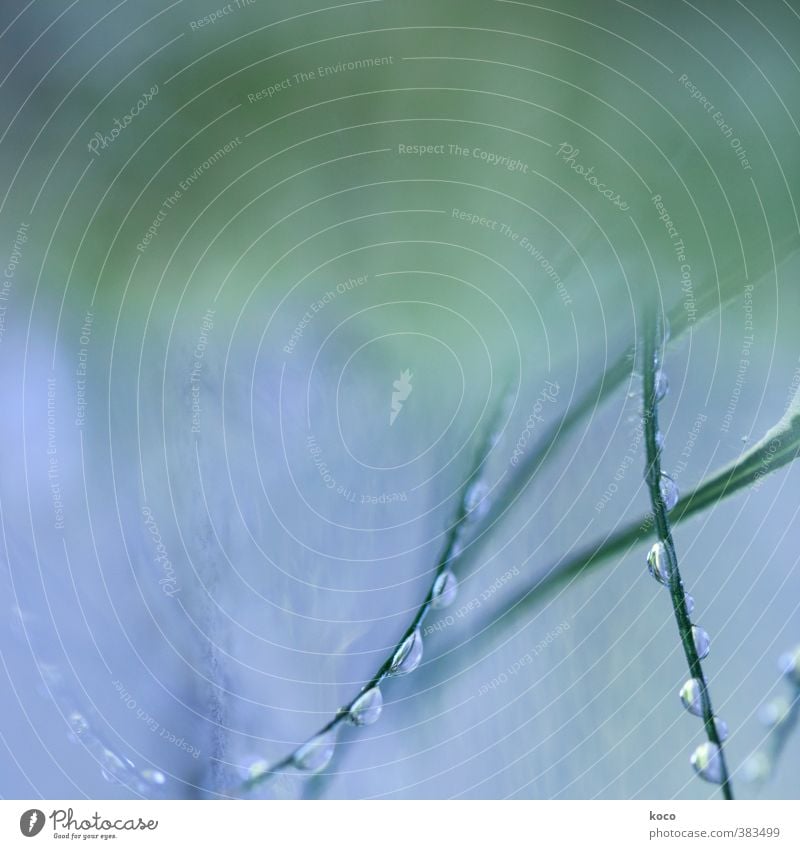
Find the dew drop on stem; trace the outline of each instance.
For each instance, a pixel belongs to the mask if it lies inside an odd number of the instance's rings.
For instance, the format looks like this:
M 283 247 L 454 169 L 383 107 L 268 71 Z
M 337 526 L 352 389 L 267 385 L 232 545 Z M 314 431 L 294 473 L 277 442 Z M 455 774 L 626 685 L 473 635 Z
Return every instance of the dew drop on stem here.
M 394 655 L 389 669 L 388 674 L 392 676 L 399 676 L 408 674 L 414 671 L 419 665 L 421 661 L 423 652 L 423 642 L 419 627 L 414 632 L 406 637 L 398 648 Z
M 330 729 L 313 737 L 296 750 L 292 758 L 292 763 L 297 769 L 307 772 L 318 772 L 326 768 L 332 759 L 335 750 L 336 740 L 336 729 Z
M 367 690 L 357 697 L 351 706 L 347 716 L 351 724 L 358 726 L 367 726 L 376 722 L 380 716 L 383 706 L 383 698 L 382 693 L 379 687 L 375 686 Z
M 464 507 L 469 521 L 473 522 L 478 520 L 485 516 L 489 509 L 490 503 L 488 496 L 488 486 L 483 480 L 477 480 L 469 485 L 464 497 Z
M 699 745 L 692 754 L 690 760 L 692 766 L 697 774 L 706 781 L 717 784 L 721 784 L 723 779 L 722 767 L 719 747 L 715 744 L 710 742 L 706 742 Z
M 667 511 L 671 511 L 676 505 L 679 499 L 679 490 L 677 485 L 673 479 L 662 471 L 659 483 L 659 487 L 661 498 Z
M 692 626 L 692 634 L 696 651 L 701 660 L 708 656 L 710 648 L 710 638 L 707 632 L 702 628 L 698 626 Z
M 442 609 L 447 607 L 452 604 L 457 595 L 458 583 L 454 573 L 449 569 L 445 569 L 436 578 L 433 585 L 431 600 L 431 607 L 435 609 Z
M 680 698 L 684 707 L 689 713 L 699 717 L 703 715 L 702 694 L 702 687 L 699 679 L 691 678 L 685 682 L 680 691 Z
M 654 389 L 656 402 L 661 402 L 667 395 L 669 391 L 669 380 L 663 370 L 660 370 L 656 373 L 655 378 Z
M 662 542 L 658 541 L 651 548 L 647 556 L 648 569 L 652 577 L 659 583 L 663 585 L 669 585 L 671 578 L 671 572 L 669 556 L 666 547 Z

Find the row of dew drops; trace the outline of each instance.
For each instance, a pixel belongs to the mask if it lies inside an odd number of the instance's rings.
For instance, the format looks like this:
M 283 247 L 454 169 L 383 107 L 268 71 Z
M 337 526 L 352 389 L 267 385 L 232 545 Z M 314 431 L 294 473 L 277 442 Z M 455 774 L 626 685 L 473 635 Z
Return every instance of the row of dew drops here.
M 160 770 L 148 767 L 140 768 L 129 758 L 119 754 L 105 738 L 100 728 L 90 722 L 89 712 L 82 708 L 72 689 L 67 683 L 59 665 L 46 659 L 46 650 L 40 647 L 37 653 L 37 665 L 41 678 L 38 688 L 43 698 L 54 702 L 66 720 L 69 729 L 67 737 L 71 742 L 83 746 L 99 765 L 101 776 L 109 783 L 122 785 L 144 797 L 153 798 L 162 796 L 168 779 Z M 36 644 L 44 642 L 40 632 L 41 626 L 36 616 L 14 606 L 11 620 L 18 640 L 28 643 L 32 651 L 36 649 Z
M 691 766 L 701 778 L 711 783 L 722 784 L 723 773 L 719 747 L 710 740 L 699 744 L 690 757 Z M 656 541 L 648 552 L 646 560 L 650 575 L 661 585 L 669 588 L 673 578 L 670 559 L 666 546 L 660 541 Z M 703 718 L 703 698 L 704 682 L 696 678 L 690 678 L 682 686 L 679 693 L 681 702 L 686 710 L 694 716 Z M 678 503 L 680 494 L 677 484 L 671 476 L 661 470 L 659 481 L 659 491 L 666 510 L 671 511 Z M 692 623 L 692 636 L 697 655 L 702 660 L 708 656 L 710 649 L 710 637 L 706 630 Z M 656 404 L 660 404 L 669 393 L 669 379 L 660 366 L 657 354 L 654 392 Z M 722 718 L 714 717 L 714 723 L 719 740 L 723 743 L 729 734 L 728 725 Z M 695 601 L 691 595 L 684 593 L 686 612 L 691 617 L 695 608 Z M 657 431 L 655 439 L 658 452 L 662 452 L 664 441 L 662 432 Z M 665 345 L 669 337 L 669 329 L 665 326 L 661 342 Z
M 442 565 L 437 572 L 427 601 L 417 615 L 413 630 L 405 636 L 395 650 L 385 672 L 368 684 L 350 704 L 340 709 L 331 723 L 296 749 L 290 756 L 280 763 L 307 774 L 319 773 L 329 765 L 335 753 L 340 729 L 344 723 L 358 727 L 371 726 L 381 717 L 384 702 L 381 684 L 385 679 L 407 675 L 419 668 L 423 655 L 422 623 L 429 610 L 439 610 L 449 607 L 455 600 L 459 584 L 452 567 L 463 551 L 465 534 L 470 526 L 487 514 L 491 504 L 487 482 L 474 475 L 465 490 L 461 503 L 461 519 L 457 521 Z M 244 780 L 251 785 L 278 770 L 258 755 L 246 758 L 240 771 Z M 493 430 L 489 443 L 492 448 L 499 438 L 499 432 Z

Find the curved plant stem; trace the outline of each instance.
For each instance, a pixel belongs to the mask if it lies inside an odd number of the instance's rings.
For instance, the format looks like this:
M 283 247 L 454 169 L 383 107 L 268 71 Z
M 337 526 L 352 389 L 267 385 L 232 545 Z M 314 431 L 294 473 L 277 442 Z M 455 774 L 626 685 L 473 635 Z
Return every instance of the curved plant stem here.
M 694 640 L 692 625 L 686 605 L 686 599 L 666 506 L 661 486 L 661 449 L 657 440 L 658 428 L 658 401 L 656 385 L 657 362 L 661 352 L 656 351 L 657 325 L 655 312 L 648 311 L 645 321 L 643 354 L 644 358 L 643 375 L 643 414 L 646 455 L 645 478 L 650 496 L 657 536 L 665 549 L 669 564 L 669 590 L 676 622 L 691 676 L 699 682 L 704 726 L 709 741 L 717 747 L 721 776 L 722 794 L 727 801 L 733 797 L 723 746 L 716 727 L 711 700 L 701 662 Z
M 800 392 L 799 390 L 784 416 L 764 437 L 738 458 L 711 475 L 680 499 L 669 515 L 670 523 L 674 525 L 703 511 L 749 486 L 758 484 L 761 479 L 796 459 L 800 453 Z M 540 574 L 486 627 L 491 629 L 503 622 L 510 615 L 519 613 L 578 576 L 596 568 L 607 558 L 630 550 L 653 536 L 654 523 L 651 515 L 628 523 L 616 531 L 580 549 L 577 553 L 561 558 Z
M 599 405 L 625 380 L 630 378 L 635 354 L 635 347 L 631 346 L 624 351 L 563 416 L 548 428 L 528 455 L 524 457 L 494 499 L 488 513 L 476 526 L 467 556 L 471 558 L 476 555 L 480 541 L 488 537 L 498 521 L 514 506 L 538 471 L 548 458 L 558 440 L 568 434 L 573 428 Z M 676 339 L 734 300 L 740 291 L 735 285 L 730 285 L 724 297 L 716 285 L 698 287 L 694 320 L 690 322 L 682 303 L 677 303 L 668 316 L 672 339 Z M 788 255 L 798 249 L 798 241 L 794 236 L 782 242 L 777 255 L 783 256 Z
M 390 676 L 395 658 L 401 646 L 420 628 L 432 607 L 437 579 L 458 560 L 463 544 L 462 538 L 466 525 L 474 519 L 473 512 L 484 509 L 482 504 L 471 504 L 471 496 L 475 486 L 480 480 L 485 462 L 496 440 L 497 432 L 497 422 L 496 417 L 490 424 L 479 446 L 469 477 L 463 486 L 456 515 L 447 533 L 442 552 L 437 562 L 434 575 L 424 600 L 393 650 L 355 697 L 309 739 L 312 740 L 347 723 L 353 706 L 360 696 L 379 685 Z M 295 755 L 302 745 L 269 767 L 242 783 L 240 790 L 246 792 L 295 765 Z

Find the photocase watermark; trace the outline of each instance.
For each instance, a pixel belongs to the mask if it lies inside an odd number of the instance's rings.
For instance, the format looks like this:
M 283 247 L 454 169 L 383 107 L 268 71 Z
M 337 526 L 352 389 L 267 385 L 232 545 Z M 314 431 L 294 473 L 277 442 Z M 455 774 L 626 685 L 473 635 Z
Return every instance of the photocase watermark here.
M 342 73 L 372 69 L 392 65 L 395 57 L 391 56 L 368 57 L 349 61 L 341 61 L 332 65 L 325 65 L 292 74 L 270 84 L 258 91 L 247 94 L 247 101 L 252 104 L 264 99 L 270 99 L 282 92 L 309 82 L 331 77 Z
M 529 165 L 524 161 L 504 154 L 486 150 L 479 147 L 468 147 L 453 143 L 417 144 L 398 143 L 397 148 L 398 155 L 403 156 L 427 157 L 432 156 L 449 156 L 463 158 L 470 158 L 491 166 L 502 168 L 511 172 L 526 174 L 530 173 Z
M 94 315 L 93 311 L 86 311 L 80 332 L 79 340 L 78 363 L 75 371 L 76 383 L 76 405 L 75 426 L 79 428 L 84 427 L 86 418 L 86 384 L 88 357 L 88 347 L 90 343 L 93 327 Z
M 173 597 L 181 591 L 177 579 L 174 568 L 170 560 L 161 536 L 159 527 L 153 516 L 149 506 L 143 505 L 142 512 L 145 522 L 145 526 L 149 532 L 156 549 L 155 562 L 161 566 L 163 573 L 163 577 L 159 579 L 159 584 L 166 596 Z
M 176 735 L 164 727 L 146 710 L 138 704 L 136 700 L 120 680 L 114 680 L 113 685 L 119 696 L 127 708 L 135 713 L 138 719 L 145 723 L 149 730 L 164 740 L 184 751 L 196 760 L 200 755 L 200 749 L 190 744 L 182 737 Z
M 497 676 L 482 685 L 478 690 L 478 696 L 485 695 L 506 683 L 528 665 L 532 664 L 537 657 L 549 647 L 559 637 L 570 629 L 570 625 L 566 620 L 553 629 L 528 652 L 524 654 Z
M 457 619 L 462 619 L 491 599 L 499 590 L 520 573 L 519 568 L 515 566 L 508 570 L 500 576 L 490 585 L 478 595 L 460 605 L 454 612 L 442 617 L 435 622 L 430 623 L 424 628 L 423 637 L 434 633 L 442 631 L 454 624 Z
M 672 479 L 677 479 L 688 466 L 688 461 L 695 446 L 696 441 L 703 426 L 707 420 L 707 415 L 703 413 L 698 413 L 685 441 L 680 457 L 671 474 Z
M 302 338 L 307 328 L 315 316 L 338 297 L 362 286 L 367 283 L 369 275 L 363 275 L 355 278 L 351 277 L 337 284 L 335 289 L 326 291 L 324 295 L 312 302 L 295 327 L 289 339 L 282 349 L 286 354 L 293 354 L 297 345 Z
M 48 469 L 47 473 L 54 517 L 54 529 L 63 530 L 65 526 L 64 521 L 64 508 L 60 476 L 60 469 L 57 450 L 56 433 L 56 379 L 50 376 L 47 380 L 47 416 L 46 420 L 47 432 L 47 446 L 46 450 L 48 462 Z
M 410 396 L 413 389 L 412 381 L 413 375 L 409 369 L 405 369 L 400 373 L 400 377 L 392 383 L 393 389 L 391 398 L 389 422 L 391 427 L 403 408 L 404 403 Z
M 725 121 L 725 117 L 721 111 L 716 109 L 714 105 L 694 83 L 684 72 L 677 80 L 680 84 L 691 93 L 691 97 L 701 105 L 705 112 L 709 114 L 723 136 L 728 140 L 738 159 L 743 170 L 751 171 L 752 167 L 749 161 L 747 152 L 741 141 L 735 134 L 734 127 Z
M 137 245 L 137 249 L 140 253 L 144 253 L 153 239 L 157 236 L 162 225 L 172 210 L 195 183 L 215 164 L 241 145 L 241 138 L 237 136 L 218 149 L 178 183 L 178 187 L 163 200 L 159 210 Z
M 759 470 L 755 473 L 752 487 L 754 491 L 758 491 L 763 484 L 763 478 L 769 474 L 774 458 L 781 448 L 782 442 L 780 438 L 776 437 L 769 442 L 765 453 L 759 465 Z
M 324 454 L 322 449 L 313 433 L 309 433 L 306 439 L 306 446 L 323 484 L 328 489 L 335 492 L 339 496 L 350 503 L 371 504 L 387 504 L 407 501 L 407 494 L 403 492 L 386 492 L 378 494 L 371 494 L 355 491 L 338 482 L 324 458 Z
M 744 335 L 733 390 L 720 428 L 722 432 L 728 433 L 736 410 L 751 362 L 751 348 L 754 342 L 753 307 L 752 293 L 755 285 L 749 284 L 744 287 L 744 301 L 743 305 L 744 317 Z
M 17 268 L 21 260 L 23 247 L 28 240 L 28 234 L 29 224 L 21 222 L 15 235 L 11 252 L 0 283 L 0 343 L 5 335 L 7 304 L 9 300 Z
M 189 27 L 192 32 L 214 24 L 218 21 L 237 11 L 251 6 L 255 4 L 257 0 L 232 0 L 232 1 L 212 12 L 200 18 L 194 20 L 189 23 Z
M 600 193 L 604 197 L 615 206 L 624 212 L 630 208 L 628 203 L 612 188 L 608 187 L 606 183 L 600 182 L 594 172 L 595 166 L 586 167 L 577 162 L 581 150 L 566 142 L 562 142 L 556 151 L 556 156 L 560 157 L 562 162 L 567 165 Z
M 203 362 L 208 343 L 209 335 L 214 326 L 215 310 L 208 308 L 202 318 L 200 334 L 194 350 L 192 368 L 190 375 L 191 406 L 192 418 L 191 433 L 200 434 L 200 419 L 202 410 L 200 400 L 201 383 L 200 378 L 202 372 Z
M 570 306 L 573 301 L 560 276 L 552 264 L 539 247 L 526 236 L 516 231 L 507 223 L 469 211 L 453 207 L 451 214 L 452 218 L 495 232 L 516 244 L 531 257 L 554 284 L 564 306 Z
M 537 423 L 544 423 L 542 412 L 546 403 L 555 403 L 560 390 L 558 382 L 546 380 L 544 389 L 540 393 L 526 422 L 525 426 L 518 439 L 510 460 L 512 466 L 517 466 L 523 455 Z
M 76 840 L 99 839 L 104 840 L 117 839 L 117 832 L 144 831 L 155 831 L 159 824 L 159 820 L 136 818 L 131 817 L 112 819 L 104 818 L 97 810 L 90 817 L 76 818 L 74 809 L 70 807 L 66 809 L 54 809 L 46 818 L 43 811 L 36 809 L 25 810 L 20 819 L 20 832 L 27 837 L 33 837 L 39 834 L 45 826 L 46 819 L 51 820 L 53 838 Z
M 120 119 L 114 118 L 114 126 L 106 135 L 97 131 L 87 144 L 88 150 L 97 156 L 101 156 L 101 150 L 105 150 L 113 144 L 119 136 L 152 101 L 159 93 L 159 86 L 155 83 L 148 91 L 144 92 L 134 106 Z
M 625 478 L 630 468 L 640 462 L 639 449 L 644 437 L 644 424 L 642 420 L 637 420 L 633 435 L 625 453 L 614 474 L 613 479 L 608 485 L 600 498 L 595 505 L 595 511 L 599 513 L 605 508 L 619 489 L 619 485 Z
M 679 265 L 681 288 L 684 295 L 684 309 L 686 313 L 688 323 L 692 323 L 696 320 L 697 312 L 693 286 L 691 265 L 687 260 L 684 242 L 674 223 L 672 217 L 664 204 L 660 194 L 654 194 L 651 199 L 671 241 L 676 258 Z

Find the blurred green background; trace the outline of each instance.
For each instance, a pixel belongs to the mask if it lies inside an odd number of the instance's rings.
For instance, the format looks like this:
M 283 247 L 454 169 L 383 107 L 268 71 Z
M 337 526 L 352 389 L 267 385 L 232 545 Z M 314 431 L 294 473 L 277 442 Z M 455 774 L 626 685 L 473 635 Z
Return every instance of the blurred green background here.
M 800 9 L 794 1 L 757 3 L 485 2 L 371 0 L 321 7 L 305 2 L 91 2 L 25 5 L 11 1 L 0 12 L 3 278 L 0 345 L 3 577 L 10 619 L 1 643 L 7 678 L 0 726 L 9 754 L 0 770 L 3 796 L 214 796 L 228 792 L 254 758 L 274 762 L 324 724 L 390 652 L 425 593 L 480 431 L 510 385 L 502 436 L 484 472 L 488 486 L 502 486 L 529 416 L 548 380 L 560 387 L 527 438 L 527 451 L 636 340 L 644 303 L 686 314 L 688 327 L 666 352 L 671 391 L 662 408 L 666 468 L 686 490 L 746 448 L 780 417 L 797 382 L 798 104 Z M 376 727 L 344 737 L 326 779 L 277 781 L 264 794 L 360 797 L 706 798 L 716 790 L 693 776 L 687 758 L 703 734 L 676 697 L 686 673 L 668 599 L 649 577 L 639 548 L 487 634 L 481 632 L 530 581 L 568 552 L 646 511 L 636 378 L 610 395 L 555 450 L 511 513 L 465 559 L 454 619 L 428 634 L 422 671 L 385 687 L 386 712 Z M 732 728 L 728 755 L 741 796 L 797 797 L 795 738 L 772 781 L 760 790 L 744 781 L 744 764 L 766 735 L 758 708 L 784 691 L 775 659 L 799 640 L 796 471 L 788 468 L 679 528 L 675 535 L 685 579 L 714 645 L 706 666 L 716 707 Z M 480 691 L 558 629 L 543 651 L 500 686 Z M 393 383 L 407 369 L 414 387 L 390 424 Z M 138 786 L 142 768 L 166 779 Z

